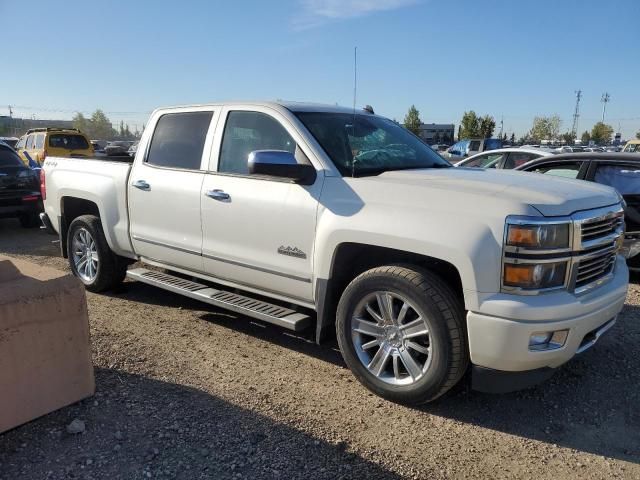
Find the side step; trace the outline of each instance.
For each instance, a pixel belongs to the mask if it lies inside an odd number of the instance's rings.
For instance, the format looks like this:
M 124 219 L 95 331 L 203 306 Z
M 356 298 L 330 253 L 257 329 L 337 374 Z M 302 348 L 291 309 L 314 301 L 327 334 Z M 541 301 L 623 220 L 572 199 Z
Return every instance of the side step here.
M 127 276 L 132 279 L 228 310 L 264 321 L 294 331 L 302 330 L 310 325 L 312 319 L 307 315 L 290 309 L 238 294 L 212 288 L 202 284 L 187 280 L 168 274 L 142 268 L 128 270 Z

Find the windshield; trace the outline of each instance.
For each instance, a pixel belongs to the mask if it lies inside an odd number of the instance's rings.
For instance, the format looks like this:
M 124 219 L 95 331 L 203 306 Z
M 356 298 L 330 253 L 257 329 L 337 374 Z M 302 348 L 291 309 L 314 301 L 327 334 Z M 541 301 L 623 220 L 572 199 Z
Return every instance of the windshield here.
M 49 146 L 53 148 L 59 148 L 71 150 L 81 150 L 88 149 L 89 145 L 86 139 L 82 135 L 64 134 L 51 134 L 49 138 Z
M 452 167 L 449 163 L 414 135 L 393 121 L 380 117 L 358 114 L 314 112 L 298 112 L 297 116 L 307 128 L 322 147 L 343 176 L 375 175 L 386 171 L 395 170 Z

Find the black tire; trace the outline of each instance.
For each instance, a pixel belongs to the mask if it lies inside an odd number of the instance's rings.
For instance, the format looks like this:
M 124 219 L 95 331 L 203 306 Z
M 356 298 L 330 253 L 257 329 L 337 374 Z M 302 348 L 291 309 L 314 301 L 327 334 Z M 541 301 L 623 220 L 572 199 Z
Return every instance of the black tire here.
M 40 221 L 38 213 L 31 213 L 29 214 L 24 214 L 18 217 L 21 227 L 26 228 L 34 228 L 40 226 Z
M 92 292 L 100 292 L 112 289 L 120 285 L 125 278 L 128 264 L 111 251 L 103 232 L 100 219 L 93 215 L 84 215 L 74 219 L 69 227 L 67 238 L 67 249 L 70 268 L 75 276 L 84 284 L 86 289 Z M 74 261 L 73 246 L 73 239 L 77 231 L 83 228 L 86 229 L 94 240 L 99 261 L 96 271 L 95 278 L 91 280 L 87 280 L 79 273 Z
M 464 307 L 460 298 L 440 277 L 426 270 L 410 266 L 392 266 L 374 268 L 363 273 L 349 284 L 342 295 L 337 309 L 336 330 L 339 347 L 345 361 L 357 379 L 367 388 L 381 397 L 399 403 L 414 405 L 433 401 L 445 393 L 460 381 L 468 367 L 469 357 L 466 337 Z M 413 383 L 402 385 L 395 385 L 385 382 L 369 371 L 359 357 L 352 336 L 352 318 L 359 305 L 372 294 L 381 291 L 385 291 L 400 295 L 414 305 L 428 320 L 429 339 L 428 344 L 432 347 L 430 364 Z M 408 350 L 404 343 L 400 349 Z

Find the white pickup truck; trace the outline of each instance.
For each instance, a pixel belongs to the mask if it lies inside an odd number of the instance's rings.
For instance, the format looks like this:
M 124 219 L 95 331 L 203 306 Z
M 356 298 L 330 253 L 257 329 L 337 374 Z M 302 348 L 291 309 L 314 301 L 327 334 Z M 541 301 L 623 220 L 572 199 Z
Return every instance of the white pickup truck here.
M 555 369 L 591 346 L 614 324 L 627 296 L 628 269 L 618 252 L 624 228 L 621 198 L 615 190 L 596 184 L 516 172 L 455 168 L 401 126 L 370 111 L 297 103 L 228 103 L 159 109 L 152 114 L 132 163 L 47 157 L 41 182 L 45 204 L 43 223 L 60 237 L 61 249 L 75 275 L 93 292 L 109 289 L 129 278 L 296 331 L 313 327 L 318 343 L 334 330 L 345 362 L 367 389 L 394 401 L 413 404 L 437 399 L 471 370 L 472 386 L 480 391 L 503 392 L 525 387 L 547 379 Z M 136 261 L 143 266 L 126 270 Z

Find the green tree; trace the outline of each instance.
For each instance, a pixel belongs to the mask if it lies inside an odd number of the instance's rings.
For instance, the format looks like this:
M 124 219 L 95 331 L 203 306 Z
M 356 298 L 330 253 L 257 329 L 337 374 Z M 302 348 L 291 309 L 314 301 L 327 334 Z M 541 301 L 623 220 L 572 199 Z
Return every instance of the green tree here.
M 570 132 L 566 132 L 562 134 L 560 138 L 563 140 L 566 145 L 573 145 L 575 140 L 575 139 L 572 133 Z
M 640 141 L 640 129 L 637 133 L 636 131 L 636 139 L 639 139 Z
M 90 120 L 92 133 L 92 138 L 103 139 L 108 139 L 113 138 L 116 134 L 115 130 L 113 129 L 110 121 L 101 109 L 97 109 L 92 115 Z
M 496 124 L 494 118 L 488 115 L 484 115 L 483 117 L 479 118 L 479 130 L 478 132 L 480 137 L 485 138 L 491 138 L 495 129 Z
M 593 127 L 591 133 L 591 139 L 597 144 L 606 144 L 610 143 L 613 133 L 613 128 L 609 125 L 605 124 L 602 122 L 597 122 Z
M 84 116 L 81 112 L 77 112 L 72 119 L 73 123 L 73 127 L 78 129 L 82 132 L 88 135 L 90 134 L 89 121 Z
M 516 141 L 515 135 L 516 134 L 512 132 L 511 136 L 510 137 L 510 142 L 513 146 L 514 145 Z
M 458 134 L 458 139 L 474 138 L 480 136 L 480 119 L 472 109 L 471 111 L 467 112 L 465 111 L 461 120 L 460 126 Z
M 560 136 L 559 132 L 562 121 L 558 115 L 554 115 L 552 116 L 538 116 L 534 117 L 533 125 L 529 133 L 530 138 L 537 143 L 541 142 L 542 140 L 553 141 L 558 140 Z
M 588 144 L 591 139 L 591 136 L 589 132 L 587 131 L 585 131 L 581 136 L 581 143 L 584 144 Z
M 422 122 L 419 115 L 419 112 L 413 104 L 409 109 L 404 119 L 404 127 L 416 135 L 419 135 Z

